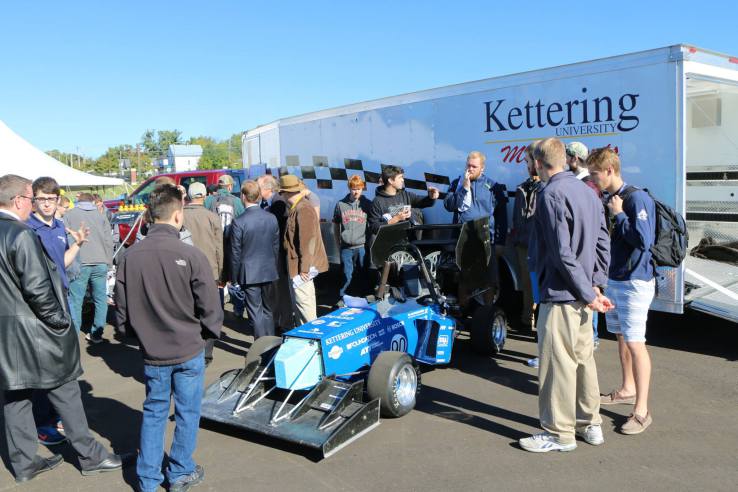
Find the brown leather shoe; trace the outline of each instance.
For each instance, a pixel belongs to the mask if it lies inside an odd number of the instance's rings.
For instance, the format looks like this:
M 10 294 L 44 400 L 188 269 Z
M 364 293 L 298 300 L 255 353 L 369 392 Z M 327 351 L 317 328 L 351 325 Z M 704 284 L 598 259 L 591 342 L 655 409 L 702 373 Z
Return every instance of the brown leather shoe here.
M 601 405 L 626 404 L 635 404 L 636 399 L 635 395 L 624 397 L 618 391 L 614 391 L 609 394 L 601 394 Z
M 630 435 L 638 434 L 643 432 L 650 426 L 652 422 L 652 418 L 649 411 L 645 417 L 635 414 L 636 413 L 631 414 L 625 424 L 620 429 L 623 434 Z

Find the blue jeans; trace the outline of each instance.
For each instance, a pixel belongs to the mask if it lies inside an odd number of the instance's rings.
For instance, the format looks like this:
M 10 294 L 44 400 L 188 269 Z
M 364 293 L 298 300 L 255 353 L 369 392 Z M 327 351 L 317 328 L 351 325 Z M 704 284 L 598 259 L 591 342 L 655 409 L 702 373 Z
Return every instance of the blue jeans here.
M 192 457 L 196 446 L 204 384 L 204 374 L 205 366 L 203 353 L 201 352 L 193 358 L 180 364 L 165 366 L 144 365 L 146 396 L 143 407 L 143 418 L 140 436 L 140 448 L 137 464 L 137 473 L 141 491 L 155 491 L 163 480 L 162 463 L 164 455 L 164 442 L 171 397 L 174 396 L 175 431 L 169 454 L 169 463 L 167 469 L 167 478 L 170 484 L 195 471 L 195 463 Z
M 597 312 L 593 312 L 593 341 L 595 344 L 599 343 L 598 328 L 598 323 L 599 313 Z
M 107 276 L 108 268 L 107 264 L 95 264 L 91 265 L 82 265 L 78 276 L 70 282 L 69 294 L 71 314 L 75 329 L 79 332 L 81 328 L 82 320 L 82 309 L 86 293 L 90 284 L 92 289 L 92 296 L 95 306 L 93 324 L 90 333 L 97 333 L 102 334 L 107 318 L 108 305 L 107 302 Z
M 341 249 L 341 262 L 342 262 L 345 281 L 339 292 L 339 296 L 342 297 L 345 293 L 352 280 L 354 268 L 354 262 L 358 261 L 359 270 L 363 272 L 365 259 L 365 248 L 363 246 L 356 248 L 347 248 Z

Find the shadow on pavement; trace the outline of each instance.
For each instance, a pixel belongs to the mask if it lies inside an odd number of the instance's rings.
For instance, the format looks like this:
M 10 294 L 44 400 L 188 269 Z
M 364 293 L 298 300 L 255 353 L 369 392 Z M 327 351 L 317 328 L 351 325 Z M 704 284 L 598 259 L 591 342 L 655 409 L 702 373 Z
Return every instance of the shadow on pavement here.
M 712 316 L 686 309 L 684 314 L 673 314 L 650 311 L 647 329 L 647 344 L 660 347 L 723 358 L 729 361 L 738 361 L 738 324 Z
M 529 435 L 499 422 L 502 419 L 538 428 L 539 423 L 538 419 L 533 417 L 494 406 L 431 386 L 424 385 L 422 389 L 422 396 L 415 409 L 426 413 L 465 424 L 515 440 Z M 476 414 L 483 414 L 490 417 L 486 418 Z
M 140 383 L 144 383 L 143 370 L 143 360 L 138 347 L 129 343 L 136 343 L 136 338 L 127 338 L 121 343 L 111 343 L 106 340 L 102 343 L 98 344 L 89 344 L 84 348 L 90 356 L 96 357 L 100 357 L 112 371 L 126 378 L 133 378 Z

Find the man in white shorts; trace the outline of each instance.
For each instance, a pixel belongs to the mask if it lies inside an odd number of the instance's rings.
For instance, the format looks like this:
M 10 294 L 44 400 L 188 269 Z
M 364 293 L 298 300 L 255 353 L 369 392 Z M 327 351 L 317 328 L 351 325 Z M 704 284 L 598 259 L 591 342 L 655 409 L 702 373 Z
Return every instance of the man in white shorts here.
M 606 193 L 607 205 L 611 218 L 611 256 L 606 294 L 616 307 L 606 314 L 607 330 L 617 335 L 622 373 L 622 384 L 619 389 L 601 397 L 601 404 L 634 404 L 633 412 L 620 430 L 624 434 L 637 434 L 642 432 L 653 422 L 648 406 L 648 398 L 651 369 L 651 362 L 645 343 L 645 336 L 648 311 L 655 294 L 655 270 L 650 249 L 655 239 L 656 217 L 655 203 L 646 192 L 624 183 L 620 173 L 620 159 L 614 151 L 604 148 L 592 152 L 587 160 L 592 181 Z

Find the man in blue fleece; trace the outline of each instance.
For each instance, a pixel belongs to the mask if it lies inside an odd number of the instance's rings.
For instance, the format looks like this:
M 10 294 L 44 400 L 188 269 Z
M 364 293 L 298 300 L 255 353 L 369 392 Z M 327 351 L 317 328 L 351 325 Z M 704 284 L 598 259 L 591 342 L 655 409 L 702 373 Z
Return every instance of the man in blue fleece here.
M 467 158 L 464 174 L 453 181 L 444 200 L 444 206 L 446 210 L 454 214 L 454 223 L 464 223 L 488 216 L 491 234 L 490 238 L 495 247 L 489 263 L 489 276 L 490 286 L 488 302 L 491 302 L 497 289 L 498 281 L 497 262 L 502 253 L 507 231 L 507 213 L 506 209 L 507 199 L 504 185 L 497 183 L 485 174 L 486 155 L 477 151 L 472 151 Z M 468 294 L 461 282 L 460 287 L 459 298 L 463 305 Z
M 606 315 L 608 332 L 616 334 L 618 341 L 623 380 L 620 388 L 602 397 L 601 404 L 635 404 L 632 414 L 620 430 L 625 434 L 637 434 L 642 432 L 653 422 L 648 407 L 648 398 L 651 369 L 651 362 L 645 343 L 645 336 L 648 311 L 655 294 L 655 269 L 650 248 L 654 244 L 656 221 L 655 202 L 646 192 L 626 184 L 621 177 L 619 156 L 612 149 L 603 148 L 593 152 L 587 161 L 593 182 L 606 193 L 608 200 L 607 204 L 612 221 L 611 240 L 611 258 L 607 288 L 608 295 L 615 304 L 615 309 Z

